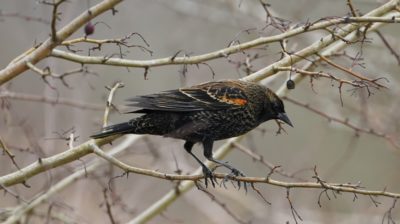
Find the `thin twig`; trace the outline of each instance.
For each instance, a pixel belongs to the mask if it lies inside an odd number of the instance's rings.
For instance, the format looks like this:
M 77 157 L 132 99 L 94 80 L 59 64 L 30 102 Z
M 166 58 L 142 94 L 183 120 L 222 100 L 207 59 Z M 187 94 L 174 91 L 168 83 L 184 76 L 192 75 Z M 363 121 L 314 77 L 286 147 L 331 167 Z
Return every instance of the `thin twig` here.
M 378 29 L 377 31 L 374 32 L 380 37 L 380 38 L 384 44 L 393 56 L 394 56 L 400 66 L 400 54 L 397 52 L 396 51 L 390 44 L 384 36 Z
M 104 106 L 99 104 L 92 104 L 88 102 L 83 102 L 75 101 L 71 99 L 58 97 L 50 97 L 30 94 L 24 93 L 6 91 L 2 91 L 1 93 L 0 91 L 0 99 L 8 99 L 25 101 L 38 102 L 44 103 L 52 105 L 61 105 L 73 107 L 85 110 L 94 110 L 98 111 L 100 110 L 104 110 Z
M 231 211 L 231 210 L 226 204 L 221 201 L 214 195 L 210 192 L 205 189 L 202 185 L 196 182 L 197 189 L 198 189 L 203 192 L 214 202 L 220 206 L 223 210 L 237 222 L 242 224 L 251 223 L 247 221 L 245 221 L 243 220 L 236 215 L 235 212 Z
M 106 105 L 105 111 L 103 119 L 103 127 L 106 127 L 108 124 L 108 119 L 110 111 L 113 105 L 112 102 L 114 95 L 117 89 L 120 88 L 124 87 L 124 84 L 120 82 L 118 82 L 114 84 L 114 85 L 110 90 L 110 92 L 107 100 Z
M 283 98 L 292 103 L 305 108 L 321 116 L 326 118 L 329 121 L 333 121 L 339 123 L 352 129 L 357 133 L 364 133 L 380 137 L 388 141 L 391 145 L 397 149 L 400 149 L 400 145 L 395 141 L 394 137 L 388 134 L 379 132 L 373 129 L 363 128 L 359 127 L 354 124 L 350 123 L 348 119 L 340 119 L 327 114 L 317 109 L 310 106 L 310 105 L 306 104 L 285 96 Z
M 358 14 L 355 9 L 352 3 L 352 0 L 347 0 L 347 4 L 349 7 L 353 17 L 358 17 Z
M 9 157 L 12 162 L 17 169 L 20 170 L 20 168 L 18 164 L 16 163 L 15 159 L 15 155 L 11 153 L 11 152 L 8 148 L 1 136 L 0 137 L 0 146 L 8 157 Z
M 106 206 L 107 214 L 110 220 L 110 223 L 112 224 L 116 224 L 116 222 L 111 209 L 112 207 L 109 201 L 108 202 L 107 188 L 106 188 L 103 190 L 104 202 Z
M 381 78 L 374 79 L 370 79 L 362 75 L 348 69 L 336 63 L 324 56 L 319 54 L 317 54 L 321 59 L 323 61 L 334 67 L 347 73 L 361 80 L 369 82 L 374 84 L 378 87 L 387 88 L 387 87 L 383 85 L 378 83 L 377 80 L 378 82 Z

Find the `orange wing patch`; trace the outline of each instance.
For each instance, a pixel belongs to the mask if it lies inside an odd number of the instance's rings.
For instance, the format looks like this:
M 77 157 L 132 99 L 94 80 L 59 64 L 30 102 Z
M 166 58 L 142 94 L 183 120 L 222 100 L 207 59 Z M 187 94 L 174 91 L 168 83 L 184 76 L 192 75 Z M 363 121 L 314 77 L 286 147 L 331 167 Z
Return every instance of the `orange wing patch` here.
M 243 106 L 247 104 L 247 100 L 246 99 L 238 98 L 229 98 L 225 96 L 221 98 L 222 101 L 227 103 L 236 105 L 241 106 Z

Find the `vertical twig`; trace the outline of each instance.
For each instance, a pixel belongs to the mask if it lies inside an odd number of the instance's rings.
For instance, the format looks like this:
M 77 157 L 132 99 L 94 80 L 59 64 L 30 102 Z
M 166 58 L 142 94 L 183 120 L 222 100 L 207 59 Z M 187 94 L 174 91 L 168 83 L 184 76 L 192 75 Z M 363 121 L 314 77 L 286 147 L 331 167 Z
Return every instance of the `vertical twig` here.
M 17 164 L 15 160 L 15 155 L 10 152 L 10 150 L 9 150 L 1 136 L 0 137 L 0 146 L 3 150 L 6 155 L 10 158 L 15 167 L 19 170 L 20 170 L 20 168 Z
M 349 7 L 353 17 L 358 17 L 359 16 L 354 7 L 352 3 L 352 0 L 347 0 L 347 4 Z
M 106 104 L 106 107 L 103 120 L 103 127 L 106 127 L 108 124 L 108 119 L 109 115 L 112 105 L 112 101 L 115 94 L 115 91 L 119 88 L 120 88 L 124 87 L 124 84 L 120 82 L 118 82 L 114 84 L 114 86 L 110 89 L 108 88 L 110 91 Z

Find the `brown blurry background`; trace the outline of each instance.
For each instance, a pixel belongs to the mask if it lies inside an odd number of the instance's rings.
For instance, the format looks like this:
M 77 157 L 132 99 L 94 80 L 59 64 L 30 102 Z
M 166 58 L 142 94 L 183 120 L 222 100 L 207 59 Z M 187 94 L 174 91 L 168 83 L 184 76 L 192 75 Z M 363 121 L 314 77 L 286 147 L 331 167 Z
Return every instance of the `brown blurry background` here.
M 276 135 L 277 127 L 274 121 L 267 122 L 249 134 L 242 142 L 270 162 L 280 166 L 288 172 L 299 172 L 297 176 L 314 182 L 312 167 L 317 166 L 319 176 L 330 183 L 360 183 L 368 189 L 400 192 L 400 181 L 398 173 L 400 166 L 399 151 L 382 138 L 365 134 L 355 137 L 355 131 L 342 125 L 334 123 L 290 102 L 285 102 L 286 110 L 295 126 L 285 128 L 287 133 Z M 233 40 L 246 41 L 278 33 L 274 29 L 247 34 L 238 32 L 253 28 L 262 29 L 265 25 L 265 13 L 258 1 L 197 1 L 187 0 L 167 1 L 155 0 L 145 1 L 131 0 L 117 5 L 118 12 L 114 17 L 109 11 L 94 19 L 92 23 L 99 22 L 91 39 L 120 38 L 134 32 L 140 33 L 150 45 L 149 49 L 154 52 L 152 56 L 138 48 L 122 48 L 127 59 L 153 59 L 172 56 L 180 50 L 189 55 L 197 55 L 224 48 Z M 182 66 L 163 66 L 150 69 L 146 80 L 143 69 L 90 65 L 89 70 L 97 74 L 78 74 L 65 77 L 70 89 L 57 80 L 50 80 L 53 89 L 31 70 L 0 87 L 0 91 L 8 91 L 38 96 L 65 98 L 84 103 L 104 105 L 108 92 L 104 87 L 121 80 L 126 86 L 118 90 L 114 98 L 115 105 L 123 105 L 126 98 L 190 85 L 206 81 L 230 78 L 235 80 L 247 74 L 224 58 L 208 62 L 216 76 L 205 65 L 189 66 L 186 75 L 181 75 Z M 354 67 L 355 71 L 370 77 L 386 77 L 388 89 L 374 90 L 369 98 L 366 91 L 353 91 L 348 87 L 343 88 L 343 107 L 341 106 L 337 84 L 325 79 L 314 80 L 313 90 L 307 78 L 289 93 L 289 97 L 311 105 L 335 117 L 346 119 L 360 127 L 393 134 L 398 143 L 400 94 L 399 81 L 399 65 L 375 33 L 366 36 L 371 40 L 363 46 L 364 67 Z M 50 206 L 53 214 L 62 214 L 69 223 L 110 223 L 106 210 L 105 200 L 111 202 L 113 215 L 117 223 L 125 223 L 139 214 L 176 185 L 172 182 L 134 174 L 112 180 L 112 192 L 105 198 L 103 192 L 111 178 L 122 174 L 121 170 L 106 165 L 70 185 L 35 209 L 27 223 L 44 223 Z M 78 145 L 88 140 L 88 136 L 101 129 L 103 110 L 90 110 L 57 104 L 0 98 L 0 102 L 8 105 L 2 107 L 0 113 L 0 134 L 15 155 L 19 166 L 24 167 L 38 160 L 67 150 L 67 141 L 60 139 L 59 134 L 70 135 L 71 129 L 78 138 L 74 144 Z M 329 194 L 330 201 L 325 195 L 321 196 L 321 209 L 317 203 L 321 190 L 293 189 L 290 195 L 296 209 L 306 223 L 381 223 L 383 216 L 393 204 L 393 199 L 376 198 L 380 203 L 377 208 L 369 197 L 360 195 L 354 200 L 354 194 Z M 236 190 L 230 183 L 227 189 L 220 187 L 207 189 L 242 219 L 254 223 L 294 223 L 285 189 L 262 184 L 256 185 L 272 205 L 268 205 L 253 191 Z M 199 166 L 183 149 L 183 141 L 153 136 L 149 136 L 139 140 L 117 157 L 131 165 L 171 173 L 177 170 L 175 156 L 182 173 L 190 173 Z M 148 223 L 235 223 L 234 219 L 202 192 L 194 188 L 182 196 L 164 212 Z M 31 47 L 49 37 L 51 27 L 43 21 L 28 21 L 19 17 L 0 16 L 0 65 L 3 69 L 11 60 Z M 298 0 L 280 1 L 268 1 L 276 16 L 299 24 L 329 16 L 345 16 L 349 11 L 345 1 Z M 93 154 L 79 160 L 28 179 L 29 189 L 20 184 L 9 188 L 28 201 L 35 195 L 43 192 L 76 169 L 95 159 Z M 0 7 L 2 14 L 13 13 L 51 21 L 51 7 L 32 0 L 1 0 Z M 238 150 L 234 150 L 225 159 L 250 176 L 266 176 L 269 170 Z M 59 7 L 62 14 L 57 27 L 61 27 L 97 1 L 78 1 L 72 0 Z M 255 62 L 253 69 L 257 70 L 277 61 L 281 57 L 279 44 L 272 44 L 259 54 L 264 56 Z M 314 32 L 290 39 L 288 47 L 293 50 L 304 48 L 328 33 Z M 38 63 L 38 67 L 50 66 L 53 71 L 60 73 L 80 67 L 78 64 L 51 58 Z M 399 25 L 386 25 L 381 31 L 399 53 Z M 379 6 L 382 1 L 368 0 L 353 0 L 354 4 L 363 14 Z M 10 194 L 1 194 L 0 199 L 0 212 L 22 203 Z M 0 176 L 16 171 L 8 157 L 0 155 Z M 102 51 L 93 51 L 92 55 L 109 55 L 120 52 L 115 45 L 103 46 Z M 110 118 L 110 124 L 128 120 L 133 115 L 114 112 Z M 276 91 L 284 83 L 287 77 L 270 79 L 268 86 Z M 244 61 L 246 55 L 239 53 L 229 57 L 235 61 Z M 87 55 L 90 44 L 81 44 L 79 54 Z M 352 55 L 360 51 L 360 44 L 345 49 Z M 135 35 L 128 42 L 143 45 L 143 41 Z M 195 145 L 195 154 L 202 155 L 201 145 Z M 83 29 L 74 34 L 71 38 L 84 36 Z M 393 212 L 395 221 L 400 215 L 397 206 Z M 339 60 L 343 65 L 350 66 L 349 60 Z M 277 179 L 295 181 L 275 174 Z M 336 72 L 329 67 L 320 67 L 325 71 Z M 50 219 L 49 223 L 63 223 L 59 220 Z M 122 140 L 103 148 L 111 148 Z

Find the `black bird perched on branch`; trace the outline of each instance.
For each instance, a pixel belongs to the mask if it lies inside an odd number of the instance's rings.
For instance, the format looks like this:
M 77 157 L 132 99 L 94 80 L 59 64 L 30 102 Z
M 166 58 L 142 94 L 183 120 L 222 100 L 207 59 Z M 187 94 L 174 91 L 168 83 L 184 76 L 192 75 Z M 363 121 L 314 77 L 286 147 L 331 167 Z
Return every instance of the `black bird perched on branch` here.
M 143 113 L 143 115 L 126 122 L 105 127 L 103 131 L 90 137 L 99 138 L 117 134 L 149 134 L 182 139 L 186 141 L 184 145 L 185 150 L 199 162 L 202 167 L 206 184 L 208 178 L 214 183 L 212 171 L 203 164 L 199 158 L 192 153 L 192 148 L 194 144 L 199 142 L 203 144 L 204 155 L 207 159 L 230 169 L 235 176 L 244 174 L 226 163 L 213 159 L 212 150 L 214 141 L 241 135 L 253 129 L 263 122 L 273 119 L 278 119 L 292 126 L 291 122 L 285 112 L 282 100 L 271 90 L 255 83 L 235 80 L 224 80 L 204 83 L 190 87 L 167 91 L 159 93 L 135 97 L 127 100 L 134 103 L 130 104 L 141 109 L 129 113 Z

